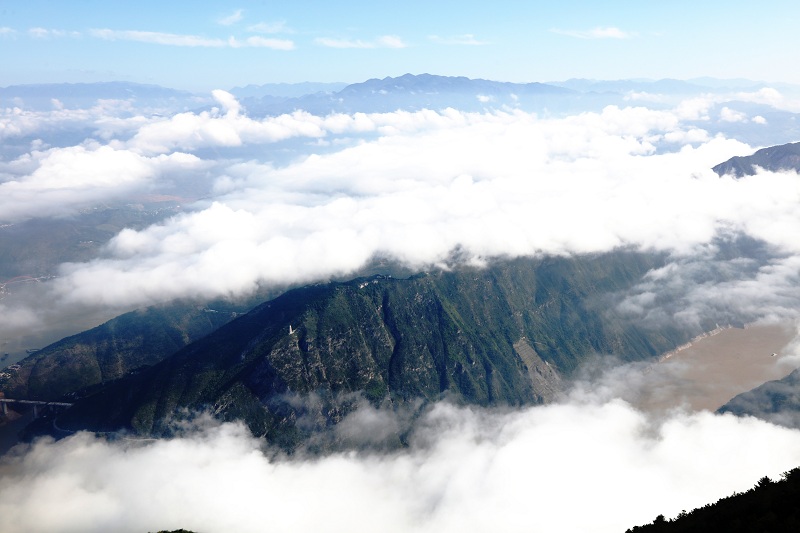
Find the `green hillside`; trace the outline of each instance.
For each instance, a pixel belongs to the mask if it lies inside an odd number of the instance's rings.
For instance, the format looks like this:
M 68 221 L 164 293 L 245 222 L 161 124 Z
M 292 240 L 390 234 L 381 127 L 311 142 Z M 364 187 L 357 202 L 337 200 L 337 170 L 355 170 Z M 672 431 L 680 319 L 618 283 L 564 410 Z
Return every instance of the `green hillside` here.
M 231 305 L 217 305 L 215 309 L 191 304 L 176 304 L 162 307 L 153 307 L 124 314 L 90 330 L 65 338 L 34 353 L 19 363 L 17 370 L 7 371 L 8 377 L 0 379 L 0 389 L 10 398 L 45 400 L 55 400 L 85 388 L 116 380 L 141 367 L 155 364 L 188 344 L 205 336 L 231 320 L 244 310 Z
M 419 400 L 449 399 L 481 405 L 518 405 L 550 401 L 582 360 L 593 354 L 613 354 L 625 360 L 647 359 L 690 339 L 693 332 L 645 329 L 619 319 L 612 310 L 617 294 L 636 284 L 647 271 L 662 264 L 664 257 L 645 253 L 619 252 L 597 256 L 504 260 L 484 269 L 463 267 L 453 271 L 438 271 L 403 279 L 378 276 L 341 283 L 325 283 L 293 290 L 264 304 L 154 366 L 108 386 L 59 417 L 59 427 L 102 430 L 131 429 L 143 434 L 163 434 L 169 431 L 169 419 L 183 408 L 210 410 L 224 419 L 244 419 L 255 434 L 291 447 L 317 429 L 337 422 L 354 407 L 353 393 L 360 393 L 375 405 L 402 405 Z

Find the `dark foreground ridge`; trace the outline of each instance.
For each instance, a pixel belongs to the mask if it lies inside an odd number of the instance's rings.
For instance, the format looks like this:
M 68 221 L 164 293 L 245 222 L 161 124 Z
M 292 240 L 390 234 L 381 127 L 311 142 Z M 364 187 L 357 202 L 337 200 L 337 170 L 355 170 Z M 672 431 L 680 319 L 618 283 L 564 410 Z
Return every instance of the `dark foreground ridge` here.
M 784 473 L 781 480 L 774 482 L 767 477 L 762 478 L 755 487 L 744 493 L 736 493 L 731 496 L 687 513 L 683 512 L 673 520 L 667 520 L 660 514 L 653 523 L 628 529 L 627 533 L 711 533 L 715 532 L 736 533 L 795 533 L 800 531 L 800 468 L 796 468 L 788 472 Z

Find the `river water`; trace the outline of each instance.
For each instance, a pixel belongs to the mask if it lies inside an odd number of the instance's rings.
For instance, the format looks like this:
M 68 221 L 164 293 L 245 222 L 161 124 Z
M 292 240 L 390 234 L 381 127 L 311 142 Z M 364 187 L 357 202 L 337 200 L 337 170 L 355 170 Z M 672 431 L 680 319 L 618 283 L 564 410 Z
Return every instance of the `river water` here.
M 767 325 L 754 325 L 743 328 L 726 328 L 713 335 L 699 339 L 652 366 L 647 381 L 650 386 L 643 387 L 638 398 L 633 403 L 646 410 L 682 407 L 692 411 L 718 409 L 738 394 L 748 391 L 766 382 L 784 377 L 800 365 L 800 346 L 793 341 L 799 333 L 794 323 Z

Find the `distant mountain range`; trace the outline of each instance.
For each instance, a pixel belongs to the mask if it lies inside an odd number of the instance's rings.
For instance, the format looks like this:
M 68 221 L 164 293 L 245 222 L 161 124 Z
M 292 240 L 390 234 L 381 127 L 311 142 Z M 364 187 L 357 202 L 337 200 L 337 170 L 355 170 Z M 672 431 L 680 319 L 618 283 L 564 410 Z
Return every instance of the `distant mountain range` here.
M 328 114 L 334 112 L 388 112 L 397 110 L 440 109 L 451 107 L 464 110 L 515 108 L 534 110 L 562 111 L 618 103 L 631 93 L 645 93 L 661 95 L 683 95 L 751 90 L 757 90 L 766 84 L 744 80 L 719 80 L 712 78 L 699 78 L 687 81 L 670 79 L 652 80 L 599 80 L 575 79 L 543 83 L 514 83 L 427 74 L 406 74 L 398 77 L 389 77 L 350 84 L 305 82 L 292 84 L 277 83 L 230 88 L 230 92 L 239 98 L 251 116 L 277 115 L 300 109 L 316 114 Z M 122 100 L 133 99 L 137 104 L 179 111 L 213 105 L 209 94 L 198 94 L 155 86 L 125 82 L 102 82 L 94 83 L 20 85 L 0 88 L 0 106 L 22 105 L 39 109 L 51 109 L 54 98 L 67 107 L 91 107 L 98 99 Z
M 406 93 L 415 95 L 434 94 L 452 94 L 465 93 L 471 95 L 479 94 L 490 95 L 503 95 L 513 93 L 518 95 L 537 94 L 568 94 L 574 91 L 551 84 L 535 83 L 516 83 L 492 81 L 481 79 L 472 79 L 464 77 L 451 77 L 426 74 L 415 75 L 406 74 L 399 77 L 388 77 L 381 79 L 371 79 L 364 82 L 349 85 L 337 93 L 339 96 L 360 95 L 367 93 L 392 94 Z
M 128 98 L 172 98 L 193 96 L 191 92 L 165 88 L 157 85 L 139 84 L 127 82 L 114 81 L 113 82 L 79 83 L 45 84 L 37 84 L 19 85 L 0 88 L 0 97 L 5 98 L 54 98 L 117 98 L 121 99 Z
M 721 134 L 757 146 L 773 145 L 800 138 L 800 121 L 794 113 L 768 105 L 754 103 L 751 96 L 736 97 L 740 93 L 753 93 L 766 87 L 777 88 L 787 97 L 800 97 L 800 87 L 786 84 L 770 84 L 738 79 L 697 78 L 690 80 L 661 79 L 607 80 L 573 79 L 540 83 L 514 83 L 427 74 L 407 74 L 350 84 L 305 82 L 291 84 L 277 83 L 230 88 L 230 92 L 238 99 L 245 114 L 254 119 L 303 111 L 320 116 L 336 113 L 386 113 L 400 111 L 414 112 L 425 109 L 439 112 L 448 108 L 466 112 L 499 112 L 522 111 L 553 117 L 585 112 L 598 112 L 610 105 L 625 107 L 645 102 L 650 109 L 671 109 L 687 98 L 712 94 L 724 95 L 724 102 L 708 108 L 708 117 L 692 121 L 711 136 Z M 39 111 L 95 107 L 102 99 L 109 113 L 133 116 L 139 114 L 168 116 L 175 113 L 208 111 L 218 105 L 209 92 L 193 93 L 149 85 L 124 82 L 21 85 L 0 88 L 0 107 Z M 95 134 L 92 126 L 83 124 L 49 133 L 42 139 L 49 143 L 61 145 L 80 142 Z M 0 155 L 15 158 L 34 139 L 7 137 L 0 147 Z
M 469 111 L 482 111 L 488 109 L 519 109 L 552 113 L 601 108 L 606 105 L 624 103 L 626 98 L 635 93 L 677 97 L 691 95 L 757 90 L 766 84 L 744 80 L 718 80 L 711 78 L 700 78 L 688 81 L 670 79 L 652 80 L 600 80 L 572 79 L 558 82 L 536 83 L 514 83 L 426 74 L 400 76 L 369 80 L 345 86 L 337 91 L 328 91 L 289 97 L 287 92 L 281 89 L 281 94 L 259 94 L 257 89 L 248 94 L 239 90 L 243 103 L 250 114 L 256 116 L 279 114 L 301 109 L 317 114 L 364 112 L 391 112 L 399 109 L 411 111 L 425 108 L 439 110 L 448 107 Z
M 603 80 L 581 79 L 572 79 L 560 82 L 550 82 L 551 85 L 567 88 L 579 92 L 588 93 L 593 92 L 622 94 L 633 91 L 666 94 L 692 94 L 708 90 L 710 87 L 685 81 L 672 79 L 650 80 Z
M 242 102 L 250 114 L 257 116 L 278 114 L 300 109 L 316 114 L 364 112 L 389 112 L 398 110 L 443 109 L 449 107 L 464 110 L 482 110 L 488 107 L 497 108 L 504 106 L 514 107 L 534 103 L 544 105 L 551 103 L 551 98 L 575 95 L 575 91 L 553 85 L 538 83 L 522 84 L 424 74 L 416 75 L 406 74 L 399 77 L 388 77 L 381 79 L 373 79 L 349 85 L 336 92 L 307 94 L 296 98 L 277 98 L 271 94 L 258 98 L 244 98 Z
M 280 98 L 289 98 L 298 97 L 310 94 L 321 93 L 335 93 L 347 87 L 348 83 L 327 83 L 304 82 L 300 83 L 271 83 L 258 85 L 252 84 L 242 87 L 234 87 L 229 92 L 239 98 L 258 98 L 266 96 L 270 96 Z
M 211 101 L 209 95 L 198 95 L 190 92 L 153 85 L 114 81 L 114 82 L 42 84 L 16 85 L 0 88 L 0 107 L 24 107 L 30 109 L 51 109 L 55 106 L 62 105 L 67 108 L 88 108 L 98 104 L 98 100 L 133 100 L 139 106 L 165 108 L 176 110 L 196 108 Z

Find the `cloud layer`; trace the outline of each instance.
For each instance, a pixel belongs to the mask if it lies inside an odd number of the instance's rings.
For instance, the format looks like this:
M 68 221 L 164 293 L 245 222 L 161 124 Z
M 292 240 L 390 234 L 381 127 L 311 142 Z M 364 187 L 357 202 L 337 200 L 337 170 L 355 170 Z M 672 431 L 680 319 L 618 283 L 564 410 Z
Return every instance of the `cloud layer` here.
M 652 419 L 619 400 L 597 405 L 562 404 L 505 413 L 436 405 L 423 416 L 413 433 L 411 448 L 391 454 L 347 453 L 313 459 L 282 459 L 261 451 L 260 444 L 239 425 L 206 423 L 173 440 L 108 442 L 83 433 L 59 442 L 41 440 L 27 450 L 23 448 L 0 462 L 0 525 L 6 533 L 50 531 L 104 531 L 135 532 L 182 527 L 199 531 L 353 531 L 374 530 L 406 532 L 459 531 L 575 531 L 616 532 L 653 520 L 657 514 L 672 515 L 752 487 L 764 474 L 774 478 L 800 463 L 800 433 L 755 420 L 701 413 L 692 415 L 676 414 L 661 420 Z
M 800 181 L 795 173 L 763 173 L 738 180 L 716 176 L 709 168 L 731 156 L 751 153 L 750 146 L 700 129 L 720 100 L 693 98 L 666 109 L 609 106 L 601 111 L 550 119 L 510 108 L 475 114 L 456 110 L 315 115 L 304 112 L 261 118 L 249 117 L 231 94 L 214 90 L 217 106 L 207 111 L 141 117 L 120 102 L 87 112 L 56 107 L 51 113 L 7 110 L 3 124 L 8 140 L 65 125 L 89 124 L 95 137 L 77 145 L 48 147 L 51 137 L 31 144 L 37 147 L 0 166 L 0 219 L 11 222 L 47 213 L 65 215 L 89 204 L 123 197 L 135 191 L 159 192 L 168 184 L 213 181 L 204 198 L 184 214 L 145 229 L 121 231 L 95 261 L 64 265 L 52 285 L 53 309 L 74 305 L 128 308 L 174 299 L 247 296 L 259 287 L 306 282 L 352 274 L 376 256 L 393 258 L 417 269 L 441 263 L 457 247 L 468 260 L 479 263 L 496 256 L 596 253 L 623 247 L 669 251 L 676 263 L 648 280 L 622 303 L 632 319 L 671 315 L 680 306 L 684 317 L 716 309 L 725 320 L 737 314 L 751 318 L 794 316 L 798 300 L 793 267 L 800 252 L 800 218 L 796 206 Z M 764 242 L 767 251 L 738 271 L 729 262 L 727 277 L 707 281 L 699 274 L 712 258 L 703 256 L 715 240 L 743 234 Z M 723 109 L 719 122 L 749 118 Z M 672 295 L 670 309 L 655 293 Z
M 285 39 L 268 39 L 257 36 L 252 36 L 245 39 L 238 39 L 232 36 L 227 39 L 202 37 L 201 36 L 136 30 L 91 29 L 90 35 L 100 39 L 112 41 L 120 40 L 183 47 L 206 47 L 217 48 L 228 47 L 232 48 L 253 47 L 262 47 L 280 50 L 293 50 L 295 46 L 293 41 Z
M 263 118 L 248 117 L 232 95 L 218 90 L 215 109 L 168 116 L 111 116 L 58 109 L 47 115 L 8 110 L 2 121 L 4 139 L 35 138 L 45 125 L 90 123 L 91 139 L 51 146 L 40 138 L 0 168 L 0 218 L 16 221 L 46 213 L 63 215 L 89 204 L 161 187 L 176 180 L 213 179 L 213 187 L 188 212 L 147 228 L 122 230 L 93 261 L 63 265 L 58 278 L 37 288 L 51 315 L 107 306 L 117 309 L 174 299 L 248 295 L 260 286 L 283 285 L 354 273 L 377 254 L 420 268 L 443 262 L 456 247 L 474 264 L 499 256 L 599 253 L 621 247 L 668 251 L 671 263 L 649 274 L 633 292 L 618 297 L 618 310 L 637 321 L 681 320 L 687 323 L 714 316 L 769 320 L 797 317 L 800 258 L 800 179 L 796 173 L 762 173 L 738 180 L 716 176 L 709 168 L 731 156 L 751 153 L 751 146 L 703 130 L 715 102 L 698 98 L 667 109 L 609 106 L 601 111 L 551 119 L 509 108 L 478 114 L 451 110 L 317 116 L 302 112 Z M 434 406 L 417 421 L 409 449 L 388 454 L 347 453 L 311 460 L 279 458 L 238 425 L 205 422 L 172 440 L 108 442 L 83 433 L 57 443 L 43 440 L 0 461 L 0 528 L 4 531 L 138 531 L 185 528 L 201 531 L 325 530 L 470 531 L 618 531 L 749 488 L 763 475 L 776 476 L 800 463 L 800 433 L 754 420 L 699 413 L 652 418 L 609 396 L 511 412 Z M 404 422 L 365 407 L 340 425 L 355 442 L 361 433 L 379 434 Z M 1 311 L 14 321 L 1 327 L 16 329 L 41 318 L 40 310 L 7 307 L 5 300 Z M 720 113 L 722 122 L 741 124 L 757 121 L 730 108 Z M 759 245 L 738 255 L 724 252 L 743 235 Z
M 141 189 L 160 176 L 174 172 L 200 169 L 202 162 L 193 155 L 177 152 L 147 158 L 126 150 L 115 150 L 107 146 L 95 146 L 57 148 L 33 154 L 35 161 L 26 161 L 37 166 L 31 173 L 19 179 L 14 179 L 0 183 L 0 220 L 13 221 L 34 217 L 46 212 L 50 217 L 72 213 L 77 207 L 87 206 L 113 198 L 119 198 Z
M 476 260 L 508 255 L 595 253 L 622 247 L 665 250 L 680 254 L 692 253 L 721 234 L 744 233 L 767 242 L 786 253 L 799 253 L 800 242 L 790 228 L 799 226 L 795 202 L 799 181 L 795 173 L 765 173 L 739 180 L 715 175 L 709 167 L 750 148 L 728 138 L 709 138 L 681 125 L 680 113 L 616 107 L 563 119 L 544 119 L 522 112 L 472 114 L 459 111 L 316 116 L 300 113 L 256 121 L 242 114 L 235 101 L 219 92 L 225 113 L 187 113 L 144 126 L 126 142 L 111 145 L 153 157 L 177 150 L 190 152 L 209 147 L 243 147 L 303 138 L 322 140 L 369 134 L 378 138 L 300 159 L 280 168 L 259 160 L 236 161 L 219 168 L 214 200 L 208 207 L 140 231 L 125 230 L 109 244 L 107 257 L 85 264 L 65 266 L 57 283 L 62 296 L 77 301 L 125 301 L 138 306 L 154 299 L 196 296 L 208 297 L 245 294 L 257 286 L 308 281 L 355 272 L 375 254 L 392 257 L 417 268 L 442 262 L 455 247 Z

